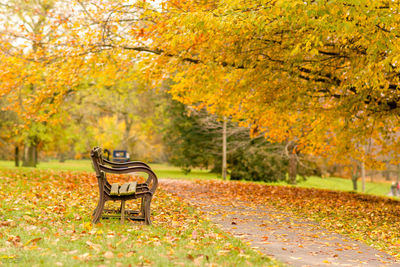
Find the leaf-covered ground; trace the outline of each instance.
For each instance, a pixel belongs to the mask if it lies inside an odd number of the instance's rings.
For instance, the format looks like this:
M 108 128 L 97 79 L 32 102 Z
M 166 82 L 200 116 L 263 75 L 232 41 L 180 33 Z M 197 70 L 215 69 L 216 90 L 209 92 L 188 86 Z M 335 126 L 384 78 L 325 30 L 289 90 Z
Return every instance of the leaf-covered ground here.
M 202 188 L 201 192 L 195 191 L 196 198 L 212 199 L 213 203 L 228 207 L 257 205 L 266 207 L 270 206 L 274 210 L 278 210 L 287 214 L 317 221 L 322 227 L 355 239 L 386 252 L 400 259 L 400 201 L 388 198 L 354 193 L 305 188 L 264 185 L 252 183 L 213 181 L 196 181 Z M 182 190 L 190 191 L 189 187 L 182 187 Z
M 22 266 L 155 266 L 266 266 L 278 264 L 250 248 L 237 239 L 221 231 L 205 220 L 198 212 L 175 197 L 161 190 L 157 191 L 152 204 L 152 215 L 153 225 L 149 227 L 133 222 L 128 222 L 121 226 L 117 220 L 103 220 L 101 224 L 93 226 L 90 222 L 90 215 L 97 202 L 97 183 L 93 174 L 87 173 L 34 170 L 14 170 L 1 169 L 0 174 L 0 264 Z M 114 177 L 115 180 L 122 179 L 121 177 Z
M 91 213 L 97 202 L 97 181 L 92 173 L 17 169 L 0 169 L 0 263 L 7 265 L 52 266 L 127 266 L 131 265 L 158 266 L 265 266 L 279 264 L 249 248 L 246 244 L 219 230 L 206 220 L 203 215 L 177 197 L 163 191 L 161 186 L 153 200 L 152 207 L 153 226 L 149 227 L 135 222 L 128 222 L 121 226 L 117 220 L 103 220 L 102 223 L 94 226 L 90 223 Z M 287 214 L 317 221 L 323 227 L 356 239 L 400 258 L 400 220 L 399 201 L 382 197 L 324 190 L 264 185 L 251 183 L 212 181 L 196 181 L 203 191 L 190 193 L 211 200 L 222 206 L 233 208 L 238 205 L 261 205 Z M 190 187 L 175 187 L 172 191 L 184 190 L 191 191 Z M 116 175 L 113 180 L 127 180 Z M 136 203 L 130 203 L 133 209 Z

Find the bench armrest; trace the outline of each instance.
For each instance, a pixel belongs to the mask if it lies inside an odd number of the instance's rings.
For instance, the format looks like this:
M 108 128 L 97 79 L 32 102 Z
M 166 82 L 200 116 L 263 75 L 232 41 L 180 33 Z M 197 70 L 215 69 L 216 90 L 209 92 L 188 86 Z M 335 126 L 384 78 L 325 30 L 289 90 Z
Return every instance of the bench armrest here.
M 145 183 L 149 186 L 152 181 L 152 187 L 151 185 L 150 191 L 153 195 L 158 185 L 158 179 L 155 173 L 149 168 L 144 166 L 128 167 L 115 168 L 104 166 L 106 165 L 99 164 L 99 166 L 100 170 L 107 173 L 122 174 L 137 173 L 141 172 L 146 173 L 150 176 L 148 178 Z
M 150 166 L 143 162 L 139 161 L 135 161 L 120 163 L 110 161 L 103 158 L 103 162 L 109 165 L 114 168 L 122 168 L 138 166 L 139 167 L 146 167 L 150 169 L 151 169 Z

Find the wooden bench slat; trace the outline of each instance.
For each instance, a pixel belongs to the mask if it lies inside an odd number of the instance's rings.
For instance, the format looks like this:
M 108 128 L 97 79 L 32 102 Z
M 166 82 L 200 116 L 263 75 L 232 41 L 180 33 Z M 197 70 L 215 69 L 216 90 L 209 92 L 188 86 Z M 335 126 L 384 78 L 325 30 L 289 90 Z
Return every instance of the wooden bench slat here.
M 111 186 L 111 188 L 110 195 L 117 196 L 119 195 L 119 184 L 117 183 L 113 183 Z
M 131 182 L 129 183 L 124 183 L 124 184 L 120 186 L 118 183 L 113 183 L 111 186 L 110 195 L 115 196 L 132 195 L 136 193 L 137 183 L 138 182 Z
M 119 194 L 122 195 L 128 195 L 128 193 L 129 183 L 125 183 L 120 187 L 119 192 Z
M 135 194 L 136 192 L 137 182 L 130 182 L 129 185 L 128 193 L 129 195 L 131 194 Z

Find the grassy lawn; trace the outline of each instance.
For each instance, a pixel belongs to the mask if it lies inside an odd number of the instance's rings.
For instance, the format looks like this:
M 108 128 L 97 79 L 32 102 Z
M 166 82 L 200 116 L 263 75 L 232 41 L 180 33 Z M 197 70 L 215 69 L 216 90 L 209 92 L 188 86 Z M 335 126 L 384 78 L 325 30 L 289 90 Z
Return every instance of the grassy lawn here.
M 334 177 L 320 178 L 322 177 L 311 176 L 313 177 L 308 177 L 306 181 L 301 181 L 296 185 L 297 187 L 326 189 L 342 191 L 352 191 L 353 189 L 352 181 L 350 179 L 346 179 Z M 386 182 L 366 182 L 365 186 L 366 188 L 365 193 L 375 195 L 387 196 L 388 192 L 389 194 L 391 184 Z M 283 185 L 287 186 L 288 184 L 284 182 L 279 182 L 277 183 L 266 183 L 272 185 Z M 361 181 L 358 181 L 358 192 L 361 192 Z
M 97 182 L 93 173 L 19 168 L 21 169 L 0 167 L 0 265 L 11 266 L 177 266 L 277 266 L 277 263 L 251 249 L 239 240 L 221 231 L 203 218 L 201 214 L 173 196 L 161 190 L 157 191 L 152 203 L 152 226 L 143 225 L 137 222 L 127 222 L 122 226 L 118 220 L 102 220 L 100 224 L 91 225 L 91 213 L 97 202 Z M 132 202 L 128 208 L 137 209 L 137 203 Z

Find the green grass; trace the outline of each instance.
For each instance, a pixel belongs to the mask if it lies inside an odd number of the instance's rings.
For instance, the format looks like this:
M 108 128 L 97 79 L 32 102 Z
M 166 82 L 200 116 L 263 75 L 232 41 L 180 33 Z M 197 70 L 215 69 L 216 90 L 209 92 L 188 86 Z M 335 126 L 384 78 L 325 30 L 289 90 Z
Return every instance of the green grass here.
M 308 188 L 315 188 L 335 190 L 342 191 L 353 191 L 353 185 L 351 180 L 342 178 L 334 177 L 321 178 L 321 177 L 312 176 L 307 178 L 307 180 L 298 182 L 295 186 Z M 391 184 L 386 182 L 365 182 L 365 193 L 375 195 L 387 196 L 388 192 L 389 194 Z M 268 183 L 266 184 L 279 185 L 289 185 L 284 182 L 278 182 L 276 183 Z M 361 192 L 362 184 L 361 186 L 361 181 L 358 181 L 358 192 Z
M 195 169 L 191 170 L 191 172 L 187 174 L 184 173 L 180 168 L 164 164 L 150 164 L 150 165 L 155 172 L 159 178 L 172 178 L 177 179 L 175 178 L 188 179 L 220 179 L 221 177 L 215 173 L 211 173 L 207 170 Z

